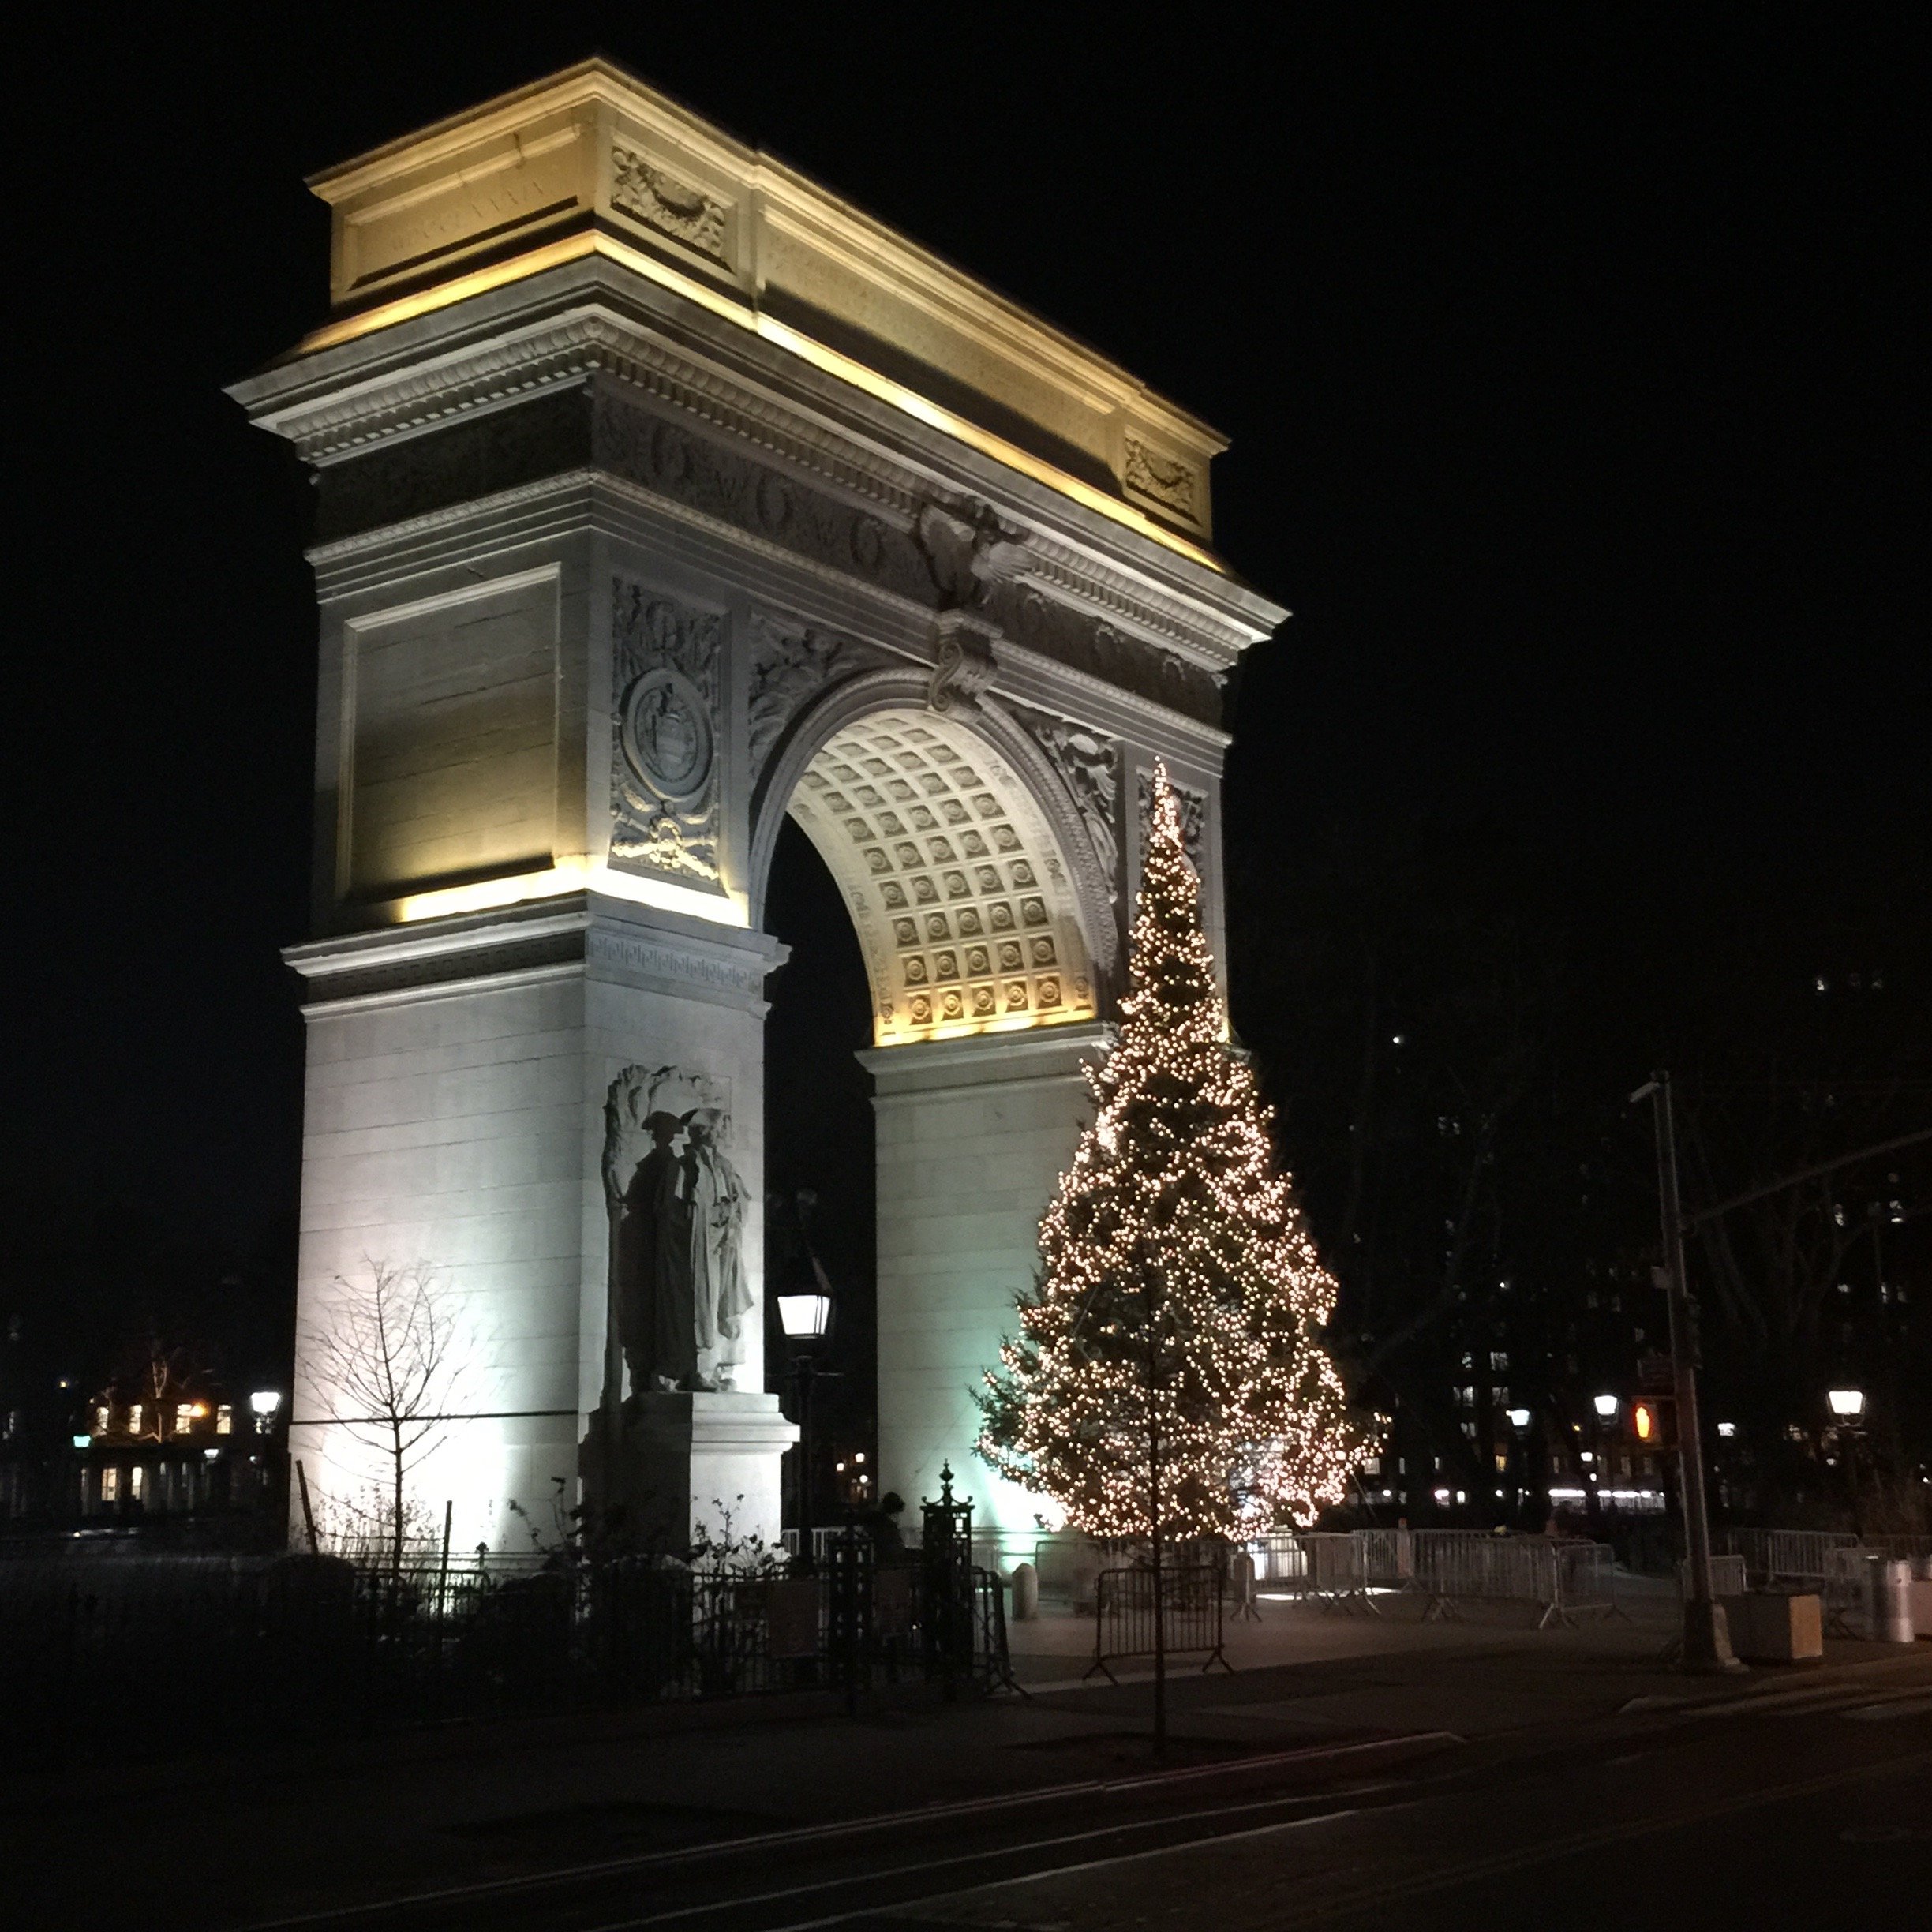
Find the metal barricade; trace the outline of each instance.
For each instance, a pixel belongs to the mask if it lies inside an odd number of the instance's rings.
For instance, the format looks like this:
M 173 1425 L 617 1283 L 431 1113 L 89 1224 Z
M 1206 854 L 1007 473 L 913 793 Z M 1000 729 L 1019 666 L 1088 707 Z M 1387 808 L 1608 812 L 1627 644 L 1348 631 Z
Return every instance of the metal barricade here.
M 1727 1551 L 1743 1557 L 1751 1586 L 1765 1588 L 1799 1584 L 1822 1589 L 1834 1571 L 1833 1550 L 1856 1550 L 1859 1539 L 1851 1533 L 1746 1527 L 1729 1529 L 1725 1533 Z
M 1711 1558 L 1713 1594 L 1718 1598 L 1746 1594 L 1750 1587 L 1747 1565 L 1743 1555 L 1734 1553 L 1713 1553 Z M 1676 1567 L 1680 1599 L 1689 1597 L 1689 1559 L 1679 1559 Z
M 1578 1614 L 1588 1611 L 1616 1614 L 1613 1555 L 1606 1544 L 1536 1536 L 1501 1537 L 1469 1531 L 1419 1531 L 1413 1533 L 1414 1586 L 1427 1596 L 1424 1620 L 1457 1619 L 1459 1604 L 1469 1601 L 1522 1601 L 1541 1606 L 1538 1627 L 1573 1624 Z
M 1525 1542 L 1546 1541 L 1551 1553 L 1550 1578 L 1554 1589 L 1546 1599 L 1538 1627 L 1546 1627 L 1552 1623 L 1573 1627 L 1578 1615 L 1595 1612 L 1608 1619 L 1623 1616 L 1616 1598 L 1614 1552 L 1609 1546 L 1589 1541 L 1530 1538 Z
M 1297 1532 L 1270 1532 L 1251 1540 L 1245 1547 L 1255 1563 L 1256 1582 L 1272 1593 L 1303 1594 L 1309 1582 L 1309 1558 L 1301 1537 Z
M 1175 1568 L 1164 1568 L 1161 1577 L 1160 1646 L 1168 1657 L 1208 1653 L 1200 1668 L 1204 1673 L 1217 1663 L 1231 1672 L 1223 1652 L 1222 1578 L 1215 1565 L 1193 1563 Z M 1153 1656 L 1155 1649 L 1155 1579 L 1151 1568 L 1137 1567 L 1102 1571 L 1096 1583 L 1095 1654 L 1086 1676 L 1099 1673 L 1116 1682 L 1110 1664 L 1126 1659 Z
M 1307 1579 L 1304 1593 L 1314 1597 L 1326 1608 L 1379 1614 L 1368 1593 L 1362 1568 L 1362 1551 L 1354 1533 L 1305 1532 L 1299 1539 L 1305 1553 Z

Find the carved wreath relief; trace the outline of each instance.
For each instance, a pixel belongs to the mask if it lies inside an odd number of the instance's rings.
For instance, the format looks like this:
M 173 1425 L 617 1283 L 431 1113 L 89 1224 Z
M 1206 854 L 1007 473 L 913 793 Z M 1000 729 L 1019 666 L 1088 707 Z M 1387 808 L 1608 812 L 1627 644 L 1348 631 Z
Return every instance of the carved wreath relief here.
M 1129 435 L 1125 440 L 1125 481 L 1129 489 L 1164 506 L 1188 519 L 1196 519 L 1198 514 L 1195 500 L 1195 473 L 1189 465 L 1157 451 L 1140 439 Z
M 687 608 L 620 577 L 613 580 L 612 784 L 614 815 L 611 851 L 614 860 L 710 884 L 718 881 L 717 734 L 723 621 L 717 614 Z
M 613 148 L 612 206 L 646 226 L 720 263 L 727 263 L 724 242 L 728 205 L 647 161 L 642 155 L 620 145 Z

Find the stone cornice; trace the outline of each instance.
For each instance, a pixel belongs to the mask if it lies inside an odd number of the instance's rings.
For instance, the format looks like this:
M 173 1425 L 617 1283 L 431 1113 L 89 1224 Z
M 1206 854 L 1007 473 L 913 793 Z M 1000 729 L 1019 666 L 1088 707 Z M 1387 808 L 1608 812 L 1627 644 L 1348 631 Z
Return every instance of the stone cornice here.
M 309 1017 L 575 977 L 609 979 L 762 1013 L 763 979 L 788 953 L 783 944 L 762 934 L 726 929 L 663 910 L 646 912 L 598 893 L 579 892 L 525 906 L 476 915 L 451 916 L 333 936 L 285 948 L 283 959 L 305 981 L 309 996 L 302 1009 Z
M 320 466 L 601 376 L 757 447 L 769 459 L 837 492 L 902 528 L 909 528 L 922 504 L 987 504 L 1017 537 L 1020 568 L 1040 586 L 1218 672 L 1250 644 L 1271 634 L 1285 613 L 1235 580 L 1173 555 L 935 434 L 919 436 L 908 420 L 878 421 L 880 412 L 826 380 L 777 383 L 799 373 L 777 367 L 767 348 L 762 367 L 725 365 L 714 342 L 677 341 L 666 318 L 636 314 L 604 275 L 560 270 L 548 312 L 477 317 L 455 342 L 389 342 L 379 358 L 365 345 L 351 345 L 265 372 L 234 391 L 260 425 L 289 438 L 307 460 Z M 444 336 L 456 333 L 455 316 L 428 318 L 395 333 L 413 338 L 439 322 Z M 391 353 L 412 348 L 405 365 Z

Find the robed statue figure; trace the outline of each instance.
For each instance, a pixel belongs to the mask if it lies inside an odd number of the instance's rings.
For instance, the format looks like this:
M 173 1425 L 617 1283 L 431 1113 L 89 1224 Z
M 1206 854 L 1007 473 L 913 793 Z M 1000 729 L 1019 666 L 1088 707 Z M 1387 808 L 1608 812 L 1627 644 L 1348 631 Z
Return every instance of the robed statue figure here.
M 696 1322 L 691 1297 L 691 1221 L 683 1179 L 683 1159 L 673 1147 L 683 1125 L 677 1115 L 659 1110 L 642 1123 L 654 1140 L 652 1151 L 639 1162 L 622 1196 L 623 1215 L 617 1231 L 620 1341 L 633 1391 L 676 1387 L 696 1376 Z
M 724 1116 L 717 1107 L 700 1107 L 683 1117 L 687 1145 L 683 1163 L 685 1195 L 691 1230 L 691 1300 L 695 1312 L 697 1348 L 706 1357 L 717 1379 L 729 1383 L 731 1371 L 743 1361 L 743 1317 L 754 1306 L 743 1260 L 743 1239 L 748 1200 L 746 1188 L 716 1142 Z

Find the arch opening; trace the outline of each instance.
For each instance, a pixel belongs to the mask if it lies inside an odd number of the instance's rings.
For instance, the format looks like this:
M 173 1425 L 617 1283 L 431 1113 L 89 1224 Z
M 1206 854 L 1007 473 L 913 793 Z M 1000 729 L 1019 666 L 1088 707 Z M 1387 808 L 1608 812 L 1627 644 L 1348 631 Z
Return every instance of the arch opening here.
M 874 1043 L 882 1046 L 1091 1020 L 1098 1013 L 1095 978 L 1075 882 L 1057 834 L 1031 787 L 986 735 L 957 715 L 890 705 L 838 725 L 805 764 L 786 806 L 837 881 L 856 930 L 871 991 Z

